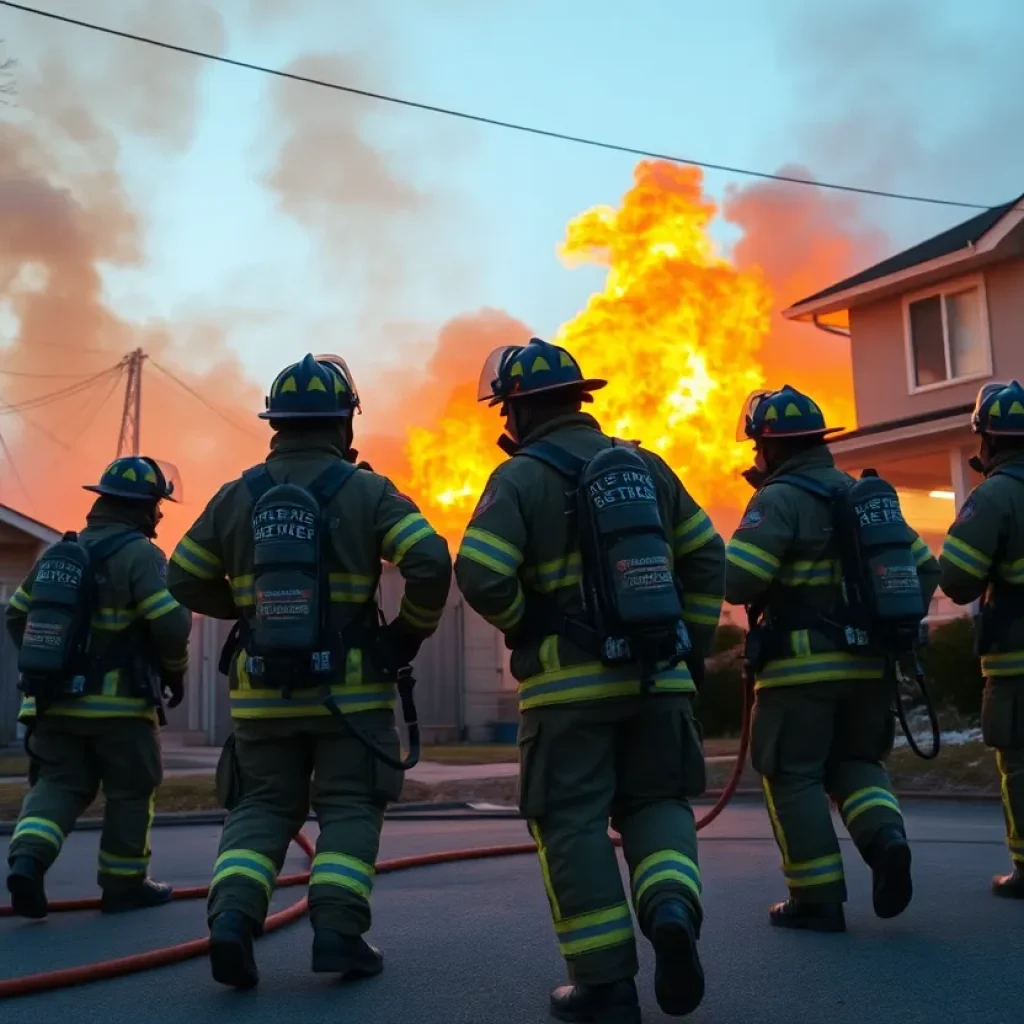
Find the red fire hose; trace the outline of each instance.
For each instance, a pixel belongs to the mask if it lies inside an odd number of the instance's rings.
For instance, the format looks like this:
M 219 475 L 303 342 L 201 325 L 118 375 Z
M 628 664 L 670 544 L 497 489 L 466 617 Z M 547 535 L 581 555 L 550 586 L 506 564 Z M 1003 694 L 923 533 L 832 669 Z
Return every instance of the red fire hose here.
M 0 999 L 28 995 L 131 974 L 179 963 L 205 955 L 209 948 L 209 939 L 203 938 L 110 960 L 0 981 Z M 535 853 L 537 847 L 531 842 L 422 854 L 382 861 L 376 867 L 377 874 L 384 874 L 424 866 Z M 729 780 L 713 806 L 697 823 L 697 830 L 702 829 L 718 817 L 735 793 L 744 769 L 749 746 L 751 699 L 744 701 L 743 721 L 739 752 Z M 304 897 L 292 905 L 267 917 L 264 932 L 272 932 L 299 919 L 307 910 L 308 899 Z M 99 909 L 99 898 L 50 902 L 49 912 L 65 912 Z M 200 899 L 208 896 L 208 886 L 175 890 L 174 900 Z M 308 883 L 309 872 L 279 877 L 277 888 L 294 887 Z M 301 831 L 294 840 L 310 858 L 314 855 L 314 843 Z M 2 907 L 0 917 L 13 916 L 10 907 Z M 618 836 L 612 836 L 615 845 L 622 844 Z

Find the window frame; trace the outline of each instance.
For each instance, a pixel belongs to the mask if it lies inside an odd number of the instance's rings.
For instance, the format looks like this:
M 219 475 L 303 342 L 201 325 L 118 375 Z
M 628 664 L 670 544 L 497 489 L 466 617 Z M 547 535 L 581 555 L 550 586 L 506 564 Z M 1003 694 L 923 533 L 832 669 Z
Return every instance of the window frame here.
M 993 356 L 986 288 L 984 274 L 978 273 L 942 282 L 902 296 L 902 312 L 908 395 L 930 392 L 992 377 L 993 370 Z M 975 287 L 978 291 L 981 313 L 982 342 L 985 360 L 985 368 L 969 375 L 951 378 L 925 385 L 917 385 L 910 308 L 911 304 L 931 297 L 940 296 L 943 300 L 940 304 L 942 322 L 944 355 L 947 372 L 951 371 L 951 358 L 945 296 L 968 290 Z

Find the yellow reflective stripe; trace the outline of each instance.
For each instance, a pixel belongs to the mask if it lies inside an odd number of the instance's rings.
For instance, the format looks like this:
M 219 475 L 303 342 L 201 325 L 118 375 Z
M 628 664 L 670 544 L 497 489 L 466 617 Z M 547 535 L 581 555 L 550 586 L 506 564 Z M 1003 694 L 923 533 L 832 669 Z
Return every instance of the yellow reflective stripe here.
M 1024 856 L 1024 844 L 1021 840 L 1017 822 L 1015 818 L 1009 788 L 1009 773 L 1004 755 L 1001 750 L 996 750 L 996 757 L 997 767 L 1000 773 L 1001 785 L 1001 799 L 1007 827 L 1007 839 L 1011 854 L 1016 851 Z M 1015 850 L 1018 844 L 1020 850 Z
M 376 584 L 376 579 L 368 575 L 347 573 L 329 573 L 329 580 L 330 598 L 333 603 L 363 603 L 368 599 Z
M 503 612 L 495 614 L 485 614 L 484 618 L 499 630 L 506 631 L 512 628 L 519 623 L 525 611 L 525 599 L 521 587 L 517 592 L 512 604 Z
M 409 600 L 407 596 L 402 597 L 399 612 L 399 617 L 416 630 L 423 632 L 433 631 L 437 626 L 443 614 L 443 608 L 430 609 L 420 606 Z
M 697 863 L 682 853 L 672 850 L 662 850 L 652 854 L 640 862 L 634 871 L 632 877 L 632 886 L 635 906 L 639 907 L 643 897 L 651 887 L 667 882 L 677 886 L 682 885 L 699 899 L 702 888 L 700 872 Z
M 695 514 L 676 526 L 673 532 L 673 551 L 676 558 L 681 558 L 697 550 L 705 545 L 716 536 L 716 530 L 709 518 L 703 510 L 698 510 Z
M 271 860 L 258 852 L 246 849 L 229 849 L 220 854 L 215 862 L 213 878 L 210 885 L 211 890 L 229 877 L 242 877 L 258 883 L 265 891 L 270 896 L 276 884 L 278 869 Z
M 569 958 L 634 941 L 633 921 L 628 904 L 624 902 L 612 907 L 555 921 L 555 929 L 562 957 Z
M 790 644 L 793 655 L 798 657 L 811 655 L 810 635 L 808 630 L 798 630 L 790 633 Z
M 789 862 L 788 843 L 776 807 L 769 779 L 763 776 L 761 780 L 767 808 L 772 829 L 783 860 L 783 865 Z
M 267 718 L 289 718 L 330 715 L 323 702 L 323 695 L 319 689 L 305 688 L 294 690 L 290 698 L 283 697 L 279 689 L 257 689 L 241 686 L 241 679 L 239 688 L 230 691 L 231 717 L 242 719 Z M 396 690 L 391 683 L 361 684 L 347 682 L 331 686 L 330 693 L 337 708 L 345 714 L 368 710 L 394 709 Z M 355 660 L 346 665 L 346 676 L 350 669 L 361 678 L 362 672 L 361 661 Z
M 987 578 L 991 565 L 991 559 L 982 552 L 951 535 L 946 535 L 940 556 L 970 575 L 981 580 Z
M 560 671 L 561 667 L 559 651 L 559 637 L 556 633 L 544 637 L 539 648 L 539 659 L 543 673 L 555 673 Z
M 153 621 L 181 607 L 166 588 L 151 595 L 138 604 L 137 612 L 142 614 L 147 621 Z
M 168 671 L 173 672 L 177 672 L 184 671 L 188 665 L 188 655 L 186 654 L 178 658 L 170 658 L 162 657 L 160 660 L 161 666 Z
M 1024 651 L 1009 651 L 998 653 L 988 654 L 981 656 L 981 668 L 983 676 L 991 678 L 997 678 L 1011 676 L 1024 675 Z
M 515 577 L 523 560 L 523 554 L 511 544 L 496 535 L 481 529 L 470 527 L 464 535 L 459 551 L 459 555 L 475 562 L 503 576 Z
M 330 885 L 347 889 L 364 899 L 369 900 L 373 884 L 374 867 L 347 855 L 328 853 L 318 853 L 314 859 L 310 874 L 309 885 Z
M 132 877 L 143 876 L 147 873 L 150 860 L 149 854 L 138 857 L 124 857 L 108 853 L 101 848 L 98 854 L 98 869 L 100 873 L 120 877 Z
M 639 695 L 641 683 L 631 669 L 611 669 L 598 662 L 589 662 L 553 671 L 545 671 L 521 681 L 519 685 L 519 706 L 521 711 L 540 706 Z M 657 676 L 651 692 L 693 693 L 695 688 L 685 664 Z
M 844 821 L 848 825 L 865 812 L 874 808 L 881 807 L 902 816 L 898 799 L 892 792 L 880 787 L 866 787 L 851 794 L 842 804 L 841 813 Z
M 91 626 L 97 630 L 106 631 L 122 631 L 132 625 L 136 618 L 136 611 L 129 609 L 106 607 L 100 607 L 91 618 Z
M 844 881 L 844 872 L 841 854 L 835 854 L 803 862 L 784 862 L 783 873 L 789 888 L 804 888 Z
M 57 823 L 49 819 L 31 816 L 22 818 L 18 821 L 12 835 L 12 844 L 19 839 L 30 837 L 39 838 L 51 843 L 59 852 L 66 837 L 62 830 Z
M 766 582 L 771 582 L 780 567 L 780 561 L 769 553 L 751 544 L 733 538 L 729 542 L 726 549 L 726 558 L 732 564 Z
M 186 535 L 181 538 L 172 554 L 171 560 L 186 572 L 200 579 L 207 580 L 216 578 L 223 573 L 221 560 Z
M 791 658 L 770 660 L 757 676 L 757 689 L 762 688 L 834 680 L 861 679 L 880 679 L 884 673 L 884 660 L 837 651 Z
M 719 621 L 723 602 L 722 598 L 713 595 L 694 593 L 683 593 L 683 618 L 689 623 L 700 625 L 716 626 Z
M 815 561 L 797 561 L 781 566 L 778 576 L 779 583 L 788 586 L 811 586 L 834 585 L 841 581 L 841 566 L 838 560 L 830 559 Z
M 254 577 L 251 573 L 230 578 L 229 582 L 232 592 L 232 597 L 236 607 L 248 607 L 254 605 Z
M 547 853 L 539 826 L 536 820 L 528 820 L 529 830 L 536 844 L 544 888 L 549 902 L 553 920 L 557 924 L 562 918 L 562 914 L 557 896 L 552 882 Z
M 109 694 L 87 695 L 56 702 L 46 708 L 47 717 L 61 717 L 99 719 L 106 718 L 143 718 L 155 721 L 155 709 L 145 698 L 116 697 Z M 24 698 L 19 709 L 19 720 L 36 716 L 35 698 Z
M 533 589 L 543 593 L 548 593 L 561 588 L 578 585 L 582 580 L 581 557 L 578 551 L 568 555 L 533 565 L 524 567 L 522 571 L 522 580 Z
M 382 556 L 397 567 L 406 553 L 419 541 L 435 532 L 422 514 L 414 513 L 403 518 L 388 531 L 382 542 Z
M 915 558 L 916 565 L 920 567 L 933 557 L 929 548 L 921 538 L 917 537 L 913 542 L 911 550 Z
M 19 611 L 24 612 L 28 612 L 31 600 L 31 594 L 19 586 L 10 599 L 9 605 Z
M 1018 560 L 1000 562 L 996 567 L 996 571 L 998 576 L 1005 581 L 1012 584 L 1020 584 L 1024 583 L 1024 559 L 1016 559 Z

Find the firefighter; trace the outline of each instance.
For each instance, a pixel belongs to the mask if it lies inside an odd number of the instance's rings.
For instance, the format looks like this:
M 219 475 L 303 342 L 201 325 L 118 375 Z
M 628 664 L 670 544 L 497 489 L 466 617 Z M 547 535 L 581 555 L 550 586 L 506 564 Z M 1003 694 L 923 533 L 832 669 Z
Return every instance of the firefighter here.
M 582 615 L 580 539 L 566 516 L 566 481 L 551 467 L 529 457 L 512 457 L 494 471 L 481 495 L 455 561 L 456 580 L 469 605 L 504 633 L 519 691 L 520 807 L 538 847 L 542 879 L 571 983 L 551 993 L 551 1014 L 564 1021 L 633 1022 L 641 1020 L 635 978 L 638 968 L 633 922 L 608 830 L 609 820 L 622 837 L 633 905 L 642 933 L 653 942 L 657 960 L 655 992 L 663 1011 L 680 1017 L 694 1010 L 703 998 L 704 978 L 697 950 L 702 914 L 695 823 L 689 800 L 705 791 L 705 767 L 700 732 L 690 707 L 696 684 L 686 663 L 659 674 L 645 695 L 636 668 L 608 668 L 593 651 L 568 640 L 562 626 Z M 607 382 L 586 378 L 567 350 L 534 338 L 525 345 L 495 350 L 484 365 L 478 398 L 500 408 L 507 433 L 498 443 L 508 455 L 543 441 L 584 461 L 613 444 L 595 419 L 581 410 Z M 707 516 L 660 457 L 639 449 L 654 481 L 657 502 L 675 557 L 666 561 L 684 595 L 684 614 L 694 647 L 693 667 L 702 666 L 720 615 L 724 581 L 724 544 Z M 655 554 L 667 559 L 664 535 Z
M 787 385 L 776 391 L 757 391 L 748 398 L 740 418 L 736 439 L 754 441 L 755 466 L 743 474 L 756 491 L 727 547 L 725 601 L 747 607 L 760 624 L 748 636 L 748 657 L 757 673 L 751 747 L 753 768 L 759 772 L 790 898 L 771 907 L 769 919 L 774 926 L 833 932 L 845 930 L 844 903 L 847 897 L 842 858 L 830 811 L 834 802 L 860 854 L 873 871 L 873 907 L 880 918 L 900 915 L 912 898 L 911 857 L 900 806 L 883 763 L 894 742 L 893 683 L 885 678 L 884 659 L 849 652 L 843 643 L 840 551 L 832 529 L 828 504 L 791 482 L 779 480 L 784 474 L 797 474 L 828 487 L 844 487 L 853 479 L 835 467 L 826 436 L 842 428 L 827 428 L 821 411 L 810 398 Z M 908 525 L 907 544 L 927 606 L 938 582 L 938 565 L 925 544 Z
M 997 896 L 1024 899 L 1024 530 L 1024 419 L 1024 388 L 1015 380 L 1008 383 L 988 383 L 979 390 L 972 419 L 972 430 L 980 436 L 980 453 L 971 460 L 971 467 L 986 477 L 965 500 L 944 541 L 940 559 L 942 592 L 960 606 L 982 599 L 982 610 L 977 619 L 977 642 L 985 684 L 982 712 L 983 741 L 994 749 L 1002 781 L 1002 798 L 1012 873 L 994 878 L 991 887 Z
M 352 470 L 342 488 L 324 498 L 326 534 L 320 556 L 329 586 L 324 643 L 341 639 L 323 691 L 310 683 L 308 655 L 295 689 L 268 656 L 264 676 L 254 678 L 254 663 L 245 650 L 261 627 L 257 604 L 271 623 L 284 604 L 268 607 L 254 579 L 256 542 L 263 544 L 247 473 L 222 487 L 178 545 L 172 557 L 168 585 L 180 601 L 198 613 L 239 622 L 241 647 L 231 661 L 229 682 L 233 732 L 219 767 L 220 794 L 228 810 L 208 901 L 213 978 L 231 987 L 250 988 L 259 982 L 251 941 L 261 932 L 276 881 L 292 837 L 303 827 L 311 802 L 321 826 L 310 877 L 309 904 L 313 932 L 312 971 L 356 978 L 380 973 L 383 956 L 361 938 L 371 925 L 370 899 L 384 808 L 401 794 L 404 773 L 376 758 L 352 732 L 353 727 L 398 759 L 399 738 L 394 719 L 396 689 L 390 669 L 411 662 L 423 641 L 436 630 L 450 589 L 451 561 L 447 545 L 415 506 L 383 476 L 354 465 L 352 417 L 360 400 L 344 360 L 308 355 L 276 376 L 261 416 L 275 430 L 266 462 L 253 469 L 270 483 L 298 485 L 312 493 L 326 474 Z M 383 559 L 396 566 L 406 582 L 398 617 L 380 629 L 375 600 Z M 322 695 L 327 690 L 344 720 L 331 714 Z M 277 574 L 285 580 L 289 566 L 280 565 Z M 276 517 L 272 508 L 261 520 L 264 524 Z
M 112 913 L 165 904 L 172 896 L 172 888 L 148 878 L 155 791 L 163 779 L 153 675 L 172 709 L 182 701 L 192 615 L 172 598 L 165 585 L 166 557 L 152 541 L 162 515 L 160 501 L 174 499 L 172 486 L 155 460 L 136 456 L 117 459 L 106 468 L 99 483 L 84 488 L 98 494 L 78 539 L 98 560 L 95 602 L 86 612 L 91 623 L 89 666 L 84 693 L 38 706 L 35 697 L 24 697 L 19 717 L 29 733 L 30 783 L 10 845 L 7 884 L 15 913 L 34 919 L 47 914 L 44 878 L 80 815 L 92 804 L 101 785 L 106 802 L 97 864 L 102 911 Z M 44 554 L 15 593 L 6 612 L 6 625 L 16 645 L 21 649 L 32 607 L 34 583 Z M 101 560 L 100 550 L 112 552 Z

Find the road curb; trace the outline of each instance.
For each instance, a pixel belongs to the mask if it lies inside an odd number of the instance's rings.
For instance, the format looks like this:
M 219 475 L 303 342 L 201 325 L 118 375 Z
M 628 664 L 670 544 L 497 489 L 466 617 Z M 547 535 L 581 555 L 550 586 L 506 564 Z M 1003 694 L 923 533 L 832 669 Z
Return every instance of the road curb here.
M 420 802 L 393 805 L 384 816 L 389 820 L 437 821 L 442 820 L 515 820 L 521 818 L 516 808 L 485 803 L 477 804 L 467 801 L 445 801 L 441 802 Z M 974 792 L 907 791 L 896 794 L 904 801 L 948 803 L 1000 803 L 1000 794 Z M 227 814 L 223 810 L 188 812 L 168 812 L 154 815 L 154 827 L 178 827 L 222 824 Z M 94 831 L 102 828 L 102 818 L 81 818 L 75 828 L 80 831 Z M 759 788 L 739 789 L 733 797 L 745 800 L 762 799 L 763 795 Z M 696 806 L 712 803 L 722 791 L 710 791 L 693 801 Z M 16 823 L 12 821 L 2 821 L 0 825 L 0 836 L 10 836 Z M 316 821 L 315 817 L 311 812 L 306 821 Z

